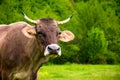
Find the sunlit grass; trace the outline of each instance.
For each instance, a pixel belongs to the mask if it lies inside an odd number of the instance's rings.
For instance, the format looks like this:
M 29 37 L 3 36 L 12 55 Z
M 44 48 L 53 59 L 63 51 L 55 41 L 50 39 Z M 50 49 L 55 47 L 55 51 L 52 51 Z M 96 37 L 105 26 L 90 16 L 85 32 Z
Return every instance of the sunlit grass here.
M 74 64 L 71 64 L 67 65 L 54 65 L 44 66 L 39 70 L 38 77 L 39 75 L 38 80 L 120 80 L 120 65 L 84 65 Z

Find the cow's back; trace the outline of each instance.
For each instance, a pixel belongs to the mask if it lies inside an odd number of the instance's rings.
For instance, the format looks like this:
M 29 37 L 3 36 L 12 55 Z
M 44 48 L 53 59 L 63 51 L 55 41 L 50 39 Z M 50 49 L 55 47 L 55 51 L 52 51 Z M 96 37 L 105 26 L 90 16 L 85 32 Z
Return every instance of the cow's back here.
M 7 25 L 0 25 L 0 50 L 3 43 L 4 43 L 4 39 L 9 29 L 9 26 Z

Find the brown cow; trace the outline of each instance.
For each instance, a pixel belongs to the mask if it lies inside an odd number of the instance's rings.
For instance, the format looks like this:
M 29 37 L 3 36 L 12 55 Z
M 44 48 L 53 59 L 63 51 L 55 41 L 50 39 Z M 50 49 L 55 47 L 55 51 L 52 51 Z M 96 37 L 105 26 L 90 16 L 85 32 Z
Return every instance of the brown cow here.
M 59 27 L 58 29 L 58 24 L 63 24 L 67 22 L 72 18 L 70 17 L 63 21 L 56 21 L 50 18 L 45 18 L 38 20 L 32 20 L 29 18 L 24 14 L 24 18 L 31 22 L 35 24 L 35 27 L 32 26 L 25 22 L 18 22 L 7 25 L 0 25 L 0 64 L 0 74 L 1 74 L 0 78 L 1 78 L 0 80 L 36 80 L 37 75 L 36 74 L 38 70 L 42 65 L 44 63 L 48 60 L 50 56 L 60 56 L 61 54 L 61 49 L 59 45 L 58 44 L 58 40 L 60 40 L 66 42 L 67 42 L 74 39 L 74 37 L 73 33 L 67 30 L 65 31 L 60 31 Z

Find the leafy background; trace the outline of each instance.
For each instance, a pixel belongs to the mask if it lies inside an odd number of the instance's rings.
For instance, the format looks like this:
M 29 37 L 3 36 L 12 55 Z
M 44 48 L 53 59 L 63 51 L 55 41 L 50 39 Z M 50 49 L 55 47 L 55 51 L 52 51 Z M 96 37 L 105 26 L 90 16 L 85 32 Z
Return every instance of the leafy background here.
M 58 26 L 63 30 L 71 30 L 75 35 L 75 39 L 72 41 L 67 43 L 61 42 L 60 43 L 60 44 L 62 48 L 62 56 L 50 60 L 50 63 L 61 64 L 68 62 L 71 63 L 76 63 L 103 64 L 115 64 L 120 63 L 120 0 L 0 0 L 0 23 L 3 24 L 8 24 L 19 21 L 26 21 L 23 17 L 21 12 L 23 11 L 31 18 L 35 20 L 38 19 L 46 17 L 50 17 L 56 20 L 63 20 L 70 16 L 74 12 L 74 16 L 71 21 L 65 24 Z

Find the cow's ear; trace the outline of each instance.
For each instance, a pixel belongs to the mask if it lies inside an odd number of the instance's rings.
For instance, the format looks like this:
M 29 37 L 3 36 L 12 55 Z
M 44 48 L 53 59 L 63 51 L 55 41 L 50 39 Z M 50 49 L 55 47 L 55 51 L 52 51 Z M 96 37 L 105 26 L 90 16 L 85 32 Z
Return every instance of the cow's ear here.
M 62 31 L 60 35 L 59 40 L 64 41 L 62 42 L 67 42 L 73 40 L 74 39 L 74 35 L 71 31 L 65 30 L 66 31 Z
M 26 37 L 31 38 L 35 38 L 36 33 L 34 28 L 32 27 L 26 27 L 22 29 L 22 32 Z

